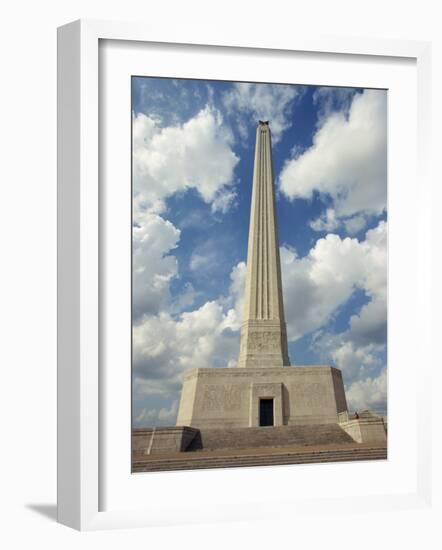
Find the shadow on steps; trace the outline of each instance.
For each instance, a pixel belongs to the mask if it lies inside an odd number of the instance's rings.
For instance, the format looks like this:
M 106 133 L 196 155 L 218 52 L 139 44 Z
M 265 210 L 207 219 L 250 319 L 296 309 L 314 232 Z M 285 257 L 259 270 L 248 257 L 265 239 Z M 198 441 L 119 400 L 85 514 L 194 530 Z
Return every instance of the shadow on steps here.
M 316 424 L 310 425 L 246 428 L 206 429 L 200 429 L 186 450 L 186 452 L 194 452 L 206 450 L 233 449 L 240 449 L 264 447 L 303 446 L 354 443 L 353 439 L 337 424 Z

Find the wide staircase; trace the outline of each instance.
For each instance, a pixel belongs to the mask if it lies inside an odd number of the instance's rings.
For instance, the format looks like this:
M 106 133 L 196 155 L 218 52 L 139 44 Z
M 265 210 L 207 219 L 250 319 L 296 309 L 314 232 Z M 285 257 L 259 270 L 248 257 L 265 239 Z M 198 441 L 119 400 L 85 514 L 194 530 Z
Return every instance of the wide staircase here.
M 222 468 L 235 467 L 270 466 L 301 464 L 312 464 L 332 462 L 377 460 L 387 459 L 387 447 L 374 447 L 359 445 L 353 442 L 353 445 L 349 444 L 319 449 L 314 447 L 294 448 L 289 447 L 274 449 L 254 449 L 231 451 L 218 451 L 194 453 L 178 453 L 173 457 L 152 456 L 135 460 L 132 465 L 132 472 L 167 471 Z
M 200 429 L 185 451 L 207 451 L 227 449 L 241 449 L 265 447 L 298 446 L 354 443 L 353 439 L 337 424 L 317 424 L 313 425 L 302 425 L 290 426 L 217 429 Z

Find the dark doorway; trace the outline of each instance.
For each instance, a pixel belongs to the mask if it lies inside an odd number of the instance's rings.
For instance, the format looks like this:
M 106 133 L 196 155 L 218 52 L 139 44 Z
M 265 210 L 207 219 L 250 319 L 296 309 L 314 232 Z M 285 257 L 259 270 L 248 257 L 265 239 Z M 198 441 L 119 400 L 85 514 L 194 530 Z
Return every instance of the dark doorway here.
M 273 398 L 269 399 L 260 399 L 260 419 L 259 426 L 274 426 Z

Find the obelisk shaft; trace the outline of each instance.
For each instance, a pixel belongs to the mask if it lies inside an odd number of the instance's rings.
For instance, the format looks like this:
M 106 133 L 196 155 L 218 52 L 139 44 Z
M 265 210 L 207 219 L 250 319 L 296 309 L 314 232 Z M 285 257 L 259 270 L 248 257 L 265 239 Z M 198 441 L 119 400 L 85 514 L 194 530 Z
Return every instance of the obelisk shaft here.
M 268 123 L 260 121 L 257 129 L 249 235 L 244 315 L 241 333 L 240 355 L 238 362 L 238 367 L 281 367 L 289 364 L 286 329 L 284 313 L 279 249 L 276 214 L 271 147 L 271 135 Z

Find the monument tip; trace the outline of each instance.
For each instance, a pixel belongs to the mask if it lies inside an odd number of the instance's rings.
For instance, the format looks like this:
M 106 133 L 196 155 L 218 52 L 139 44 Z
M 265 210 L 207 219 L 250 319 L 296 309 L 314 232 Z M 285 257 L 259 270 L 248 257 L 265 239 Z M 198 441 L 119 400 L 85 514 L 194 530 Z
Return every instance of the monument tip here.
M 259 120 L 259 125 L 261 126 L 266 125 L 264 126 L 269 126 L 269 121 L 267 120 L 268 121 Z

